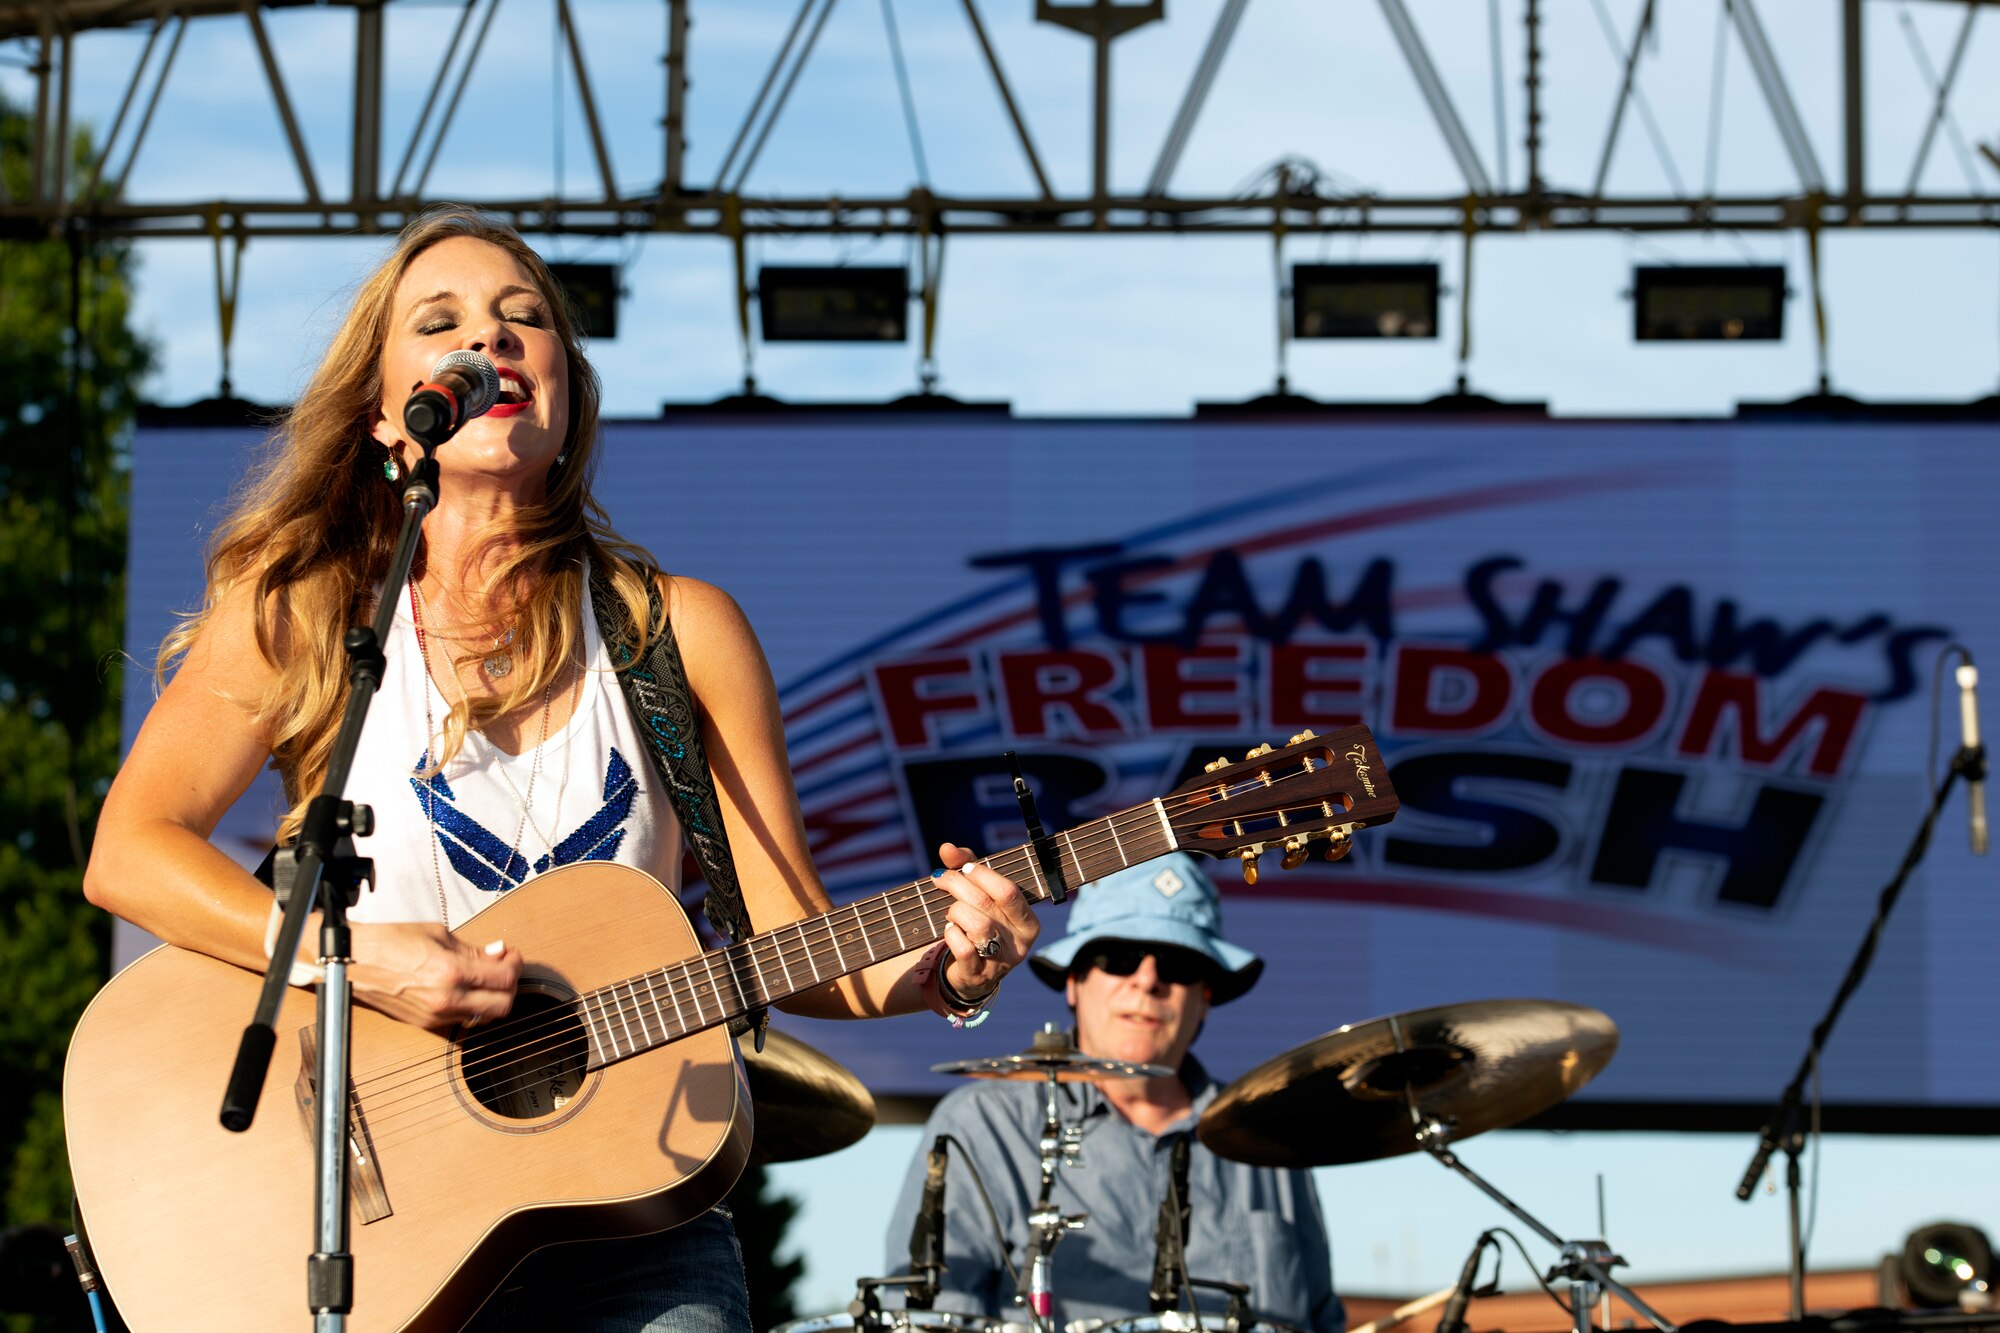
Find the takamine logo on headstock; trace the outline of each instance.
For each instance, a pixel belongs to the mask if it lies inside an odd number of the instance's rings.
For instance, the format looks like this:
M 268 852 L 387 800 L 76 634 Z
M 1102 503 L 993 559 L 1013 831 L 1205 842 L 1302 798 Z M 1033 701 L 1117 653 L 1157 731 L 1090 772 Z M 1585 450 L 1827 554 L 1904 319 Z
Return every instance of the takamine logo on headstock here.
M 1365 750 L 1357 747 L 1347 751 L 1344 757 L 1354 765 L 1356 778 L 1361 784 L 1368 795 L 1372 797 L 1377 794 L 1375 785 L 1369 776 L 1372 767 L 1367 763 L 1367 755 Z
M 1355 725 L 1321 737 L 1308 730 L 1293 737 L 1283 749 L 1259 745 L 1238 762 L 1218 759 L 1162 801 L 1180 846 L 1185 850 L 1240 857 L 1246 883 L 1256 884 L 1258 856 L 1274 846 L 1283 847 L 1282 867 L 1291 870 L 1305 861 L 1315 840 L 1324 841 L 1327 860 L 1338 860 L 1350 850 L 1352 831 L 1392 820 L 1400 805 L 1368 728 Z

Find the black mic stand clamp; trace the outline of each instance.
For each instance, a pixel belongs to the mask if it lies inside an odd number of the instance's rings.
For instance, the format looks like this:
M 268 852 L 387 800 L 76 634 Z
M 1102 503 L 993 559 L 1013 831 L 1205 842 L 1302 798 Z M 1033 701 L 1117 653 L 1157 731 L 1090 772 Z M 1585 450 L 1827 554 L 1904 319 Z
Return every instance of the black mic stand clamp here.
M 1615 1284 L 1607 1285 L 1610 1268 L 1627 1266 L 1627 1261 L 1601 1239 L 1571 1241 L 1562 1246 L 1556 1263 L 1547 1271 L 1546 1280 L 1552 1282 L 1560 1279 L 1569 1283 L 1570 1298 L 1578 1333 L 1590 1333 L 1592 1311 Z

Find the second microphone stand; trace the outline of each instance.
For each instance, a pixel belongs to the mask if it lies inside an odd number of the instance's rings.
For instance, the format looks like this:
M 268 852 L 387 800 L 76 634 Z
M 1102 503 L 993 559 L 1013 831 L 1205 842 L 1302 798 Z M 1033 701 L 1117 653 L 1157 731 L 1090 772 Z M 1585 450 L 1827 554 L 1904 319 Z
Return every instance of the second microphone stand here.
M 1804 1318 L 1804 1246 L 1801 1222 L 1801 1172 L 1799 1159 L 1805 1147 L 1807 1126 L 1802 1106 L 1806 1084 L 1813 1077 L 1828 1039 L 1846 1004 L 1866 977 L 1888 920 L 1911 874 L 1926 854 L 1939 815 L 1954 785 L 1960 780 L 1977 783 L 1985 778 L 1987 762 L 1984 745 L 1975 742 L 1961 747 L 1932 796 L 1931 802 L 1894 876 L 1881 892 L 1873 919 L 1824 1015 L 1812 1030 L 1805 1055 L 1759 1135 L 1759 1143 L 1735 1190 L 1737 1199 L 1748 1202 L 1775 1152 L 1782 1148 L 1787 1158 L 1785 1177 L 1788 1218 L 1788 1266 L 1791 1320 Z

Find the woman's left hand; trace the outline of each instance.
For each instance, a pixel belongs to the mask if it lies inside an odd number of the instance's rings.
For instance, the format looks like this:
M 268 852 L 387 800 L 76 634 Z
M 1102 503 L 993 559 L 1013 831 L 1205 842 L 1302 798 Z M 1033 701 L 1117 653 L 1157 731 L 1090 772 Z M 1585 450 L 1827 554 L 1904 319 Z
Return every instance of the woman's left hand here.
M 945 842 L 938 851 L 946 870 L 936 882 L 956 899 L 948 909 L 944 939 L 952 957 L 946 963 L 948 981 L 953 992 L 967 1000 L 976 1002 L 991 994 L 1008 971 L 1025 960 L 1039 936 L 1040 922 L 1015 883 L 984 864 L 977 863 L 971 850 Z

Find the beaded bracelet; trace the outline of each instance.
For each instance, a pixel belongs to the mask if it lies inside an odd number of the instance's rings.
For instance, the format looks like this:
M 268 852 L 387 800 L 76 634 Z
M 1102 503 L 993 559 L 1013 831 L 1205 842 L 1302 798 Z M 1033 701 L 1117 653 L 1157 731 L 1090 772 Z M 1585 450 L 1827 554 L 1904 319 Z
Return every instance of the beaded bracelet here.
M 930 1009 L 944 1018 L 955 1028 L 968 1029 L 983 1023 L 991 1014 L 989 1006 L 997 992 L 998 986 L 976 1001 L 968 1000 L 951 987 L 945 975 L 949 959 L 946 944 L 940 942 L 926 952 L 915 968 L 916 979 Z

